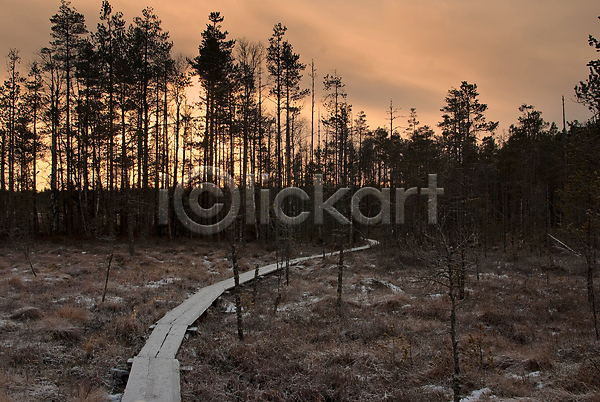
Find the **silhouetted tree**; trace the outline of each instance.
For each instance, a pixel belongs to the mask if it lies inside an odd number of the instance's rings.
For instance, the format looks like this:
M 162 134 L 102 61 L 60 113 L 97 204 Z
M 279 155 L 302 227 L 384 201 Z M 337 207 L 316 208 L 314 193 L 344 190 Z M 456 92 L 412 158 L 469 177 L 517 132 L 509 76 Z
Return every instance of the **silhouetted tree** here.
M 575 92 L 577 100 L 587 106 L 593 115 L 591 119 L 596 120 L 600 117 L 600 59 L 590 61 L 588 64 L 589 70 L 589 75 L 586 81 L 581 81 L 575 88 Z M 590 34 L 588 41 L 589 45 L 595 48 L 596 52 L 600 52 L 600 41 L 595 38 Z
M 221 24 L 224 19 L 219 12 L 211 12 L 209 16 L 210 22 L 202 33 L 202 42 L 199 47 L 199 55 L 190 61 L 192 67 L 205 91 L 204 101 L 205 105 L 205 133 L 203 141 L 204 159 L 204 165 L 216 166 L 216 152 L 217 132 L 224 119 L 226 106 L 230 98 L 230 87 L 234 66 L 234 61 L 232 53 L 236 40 L 226 40 L 228 32 L 221 29 Z
M 326 93 L 324 100 L 325 106 L 328 112 L 328 116 L 323 118 L 322 123 L 328 131 L 333 137 L 327 149 L 331 155 L 331 160 L 329 163 L 332 168 L 328 180 L 332 183 L 345 185 L 347 181 L 347 149 L 349 133 L 351 105 L 346 102 L 347 95 L 344 89 L 345 85 L 342 81 L 342 77 L 335 72 L 332 74 L 327 74 L 323 80 L 324 89 Z M 328 158 L 329 154 L 324 156 Z
M 566 227 L 577 242 L 586 261 L 587 295 L 592 315 L 596 339 L 600 339 L 600 329 L 598 325 L 598 319 L 597 304 L 594 279 L 597 269 L 598 232 L 600 231 L 600 178 L 598 174 L 598 156 L 600 152 L 600 124 L 594 120 L 582 126 L 577 125 L 572 127 L 570 131 L 571 136 L 568 146 L 568 153 L 569 175 L 568 182 L 563 192 L 564 206 L 568 218 Z
M 488 122 L 484 114 L 487 109 L 487 105 L 480 102 L 478 98 L 477 86 L 463 81 L 458 89 L 454 88 L 448 91 L 448 95 L 445 99 L 447 105 L 441 108 L 443 121 L 438 124 L 442 131 L 442 144 L 446 153 L 446 165 L 445 174 L 450 177 L 446 180 L 448 194 L 457 194 L 450 200 L 454 205 L 453 217 L 456 227 L 463 231 L 474 231 L 473 225 L 476 220 L 475 212 L 478 208 L 473 202 L 482 200 L 477 191 L 475 176 L 475 168 L 478 161 L 478 142 L 480 135 L 491 135 L 498 126 L 498 122 Z M 461 252 L 461 266 L 459 278 L 460 299 L 464 297 L 466 271 L 464 253 Z
M 275 142 L 276 148 L 277 184 L 279 189 L 282 184 L 283 161 L 281 151 L 282 146 L 281 127 L 282 99 L 283 101 L 285 93 L 284 88 L 284 69 L 283 65 L 284 49 L 284 42 L 283 37 L 287 28 L 280 23 L 273 26 L 273 33 L 269 40 L 269 46 L 267 50 L 267 69 L 273 81 L 270 91 L 271 94 L 275 96 L 276 116 L 276 125 Z
M 286 167 L 286 185 L 291 187 L 292 179 L 292 173 L 291 175 L 293 152 L 292 148 L 293 136 L 293 119 L 299 112 L 299 108 L 296 103 L 308 94 L 308 90 L 301 90 L 299 85 L 302 75 L 301 73 L 307 66 L 299 61 L 300 56 L 293 52 L 293 47 L 289 42 L 285 41 L 283 43 L 281 66 L 283 71 L 283 86 L 285 93 L 286 131 L 285 163 Z
M 68 233 L 72 232 L 75 214 L 73 201 L 74 179 L 74 164 L 76 153 L 76 141 L 73 137 L 72 117 L 73 111 L 73 72 L 76 66 L 76 57 L 82 46 L 84 35 L 88 33 L 86 28 L 84 16 L 71 7 L 68 1 L 62 0 L 58 13 L 49 19 L 52 24 L 51 31 L 52 38 L 51 47 L 54 59 L 64 78 L 64 113 L 65 119 L 63 127 L 65 141 L 64 158 L 65 156 L 66 174 L 63 184 L 66 188 L 67 192 L 65 207 L 66 227 Z

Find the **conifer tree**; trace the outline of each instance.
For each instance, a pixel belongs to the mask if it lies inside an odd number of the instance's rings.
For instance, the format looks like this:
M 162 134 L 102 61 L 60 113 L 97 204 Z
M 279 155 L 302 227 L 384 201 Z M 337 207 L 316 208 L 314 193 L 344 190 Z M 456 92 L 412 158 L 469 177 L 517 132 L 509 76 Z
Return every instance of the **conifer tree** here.
M 271 94 L 275 96 L 276 114 L 276 133 L 275 133 L 277 184 L 279 189 L 282 184 L 283 161 L 281 152 L 282 148 L 282 132 L 281 127 L 282 101 L 284 97 L 284 82 L 283 51 L 284 44 L 283 36 L 288 28 L 279 23 L 274 25 L 272 35 L 269 39 L 269 46 L 267 50 L 267 67 L 270 75 L 273 81 L 270 91 Z
M 295 104 L 308 94 L 308 90 L 301 90 L 299 84 L 302 77 L 302 71 L 306 68 L 305 64 L 301 63 L 299 54 L 294 53 L 292 45 L 288 41 L 284 41 L 282 53 L 283 87 L 285 92 L 286 130 L 285 142 L 286 142 L 285 150 L 286 184 L 288 187 L 292 185 L 292 166 L 293 152 L 292 145 L 293 130 L 292 121 L 295 115 L 299 112 L 299 107 Z
M 345 86 L 340 75 L 335 72 L 332 74 L 327 74 L 323 80 L 324 89 L 326 93 L 324 101 L 329 116 L 323 119 L 323 124 L 333 135 L 332 163 L 334 167 L 334 176 L 330 178 L 333 182 L 345 185 L 347 180 L 347 146 L 349 134 L 350 116 L 351 107 L 346 101 L 347 94 L 344 90 Z
M 72 132 L 72 119 L 73 71 L 76 66 L 76 57 L 83 43 L 83 35 L 88 33 L 85 24 L 85 20 L 83 15 L 70 6 L 70 2 L 62 0 L 58 13 L 53 16 L 50 21 L 53 25 L 51 28 L 51 35 L 54 40 L 50 43 L 55 54 L 55 60 L 57 60 L 64 74 L 65 84 L 65 136 L 67 157 L 66 158 L 67 174 L 67 187 L 72 188 L 73 170 L 73 166 L 71 156 L 74 154 Z
M 590 61 L 588 64 L 589 70 L 589 75 L 586 81 L 581 81 L 575 88 L 576 97 L 579 102 L 587 106 L 593 115 L 592 119 L 597 120 L 600 116 L 600 59 Z M 594 48 L 595 48 L 596 52 L 600 52 L 600 41 L 591 35 L 590 34 L 588 41 L 589 45 Z
M 74 188 L 74 180 L 75 176 L 74 163 L 76 152 L 76 141 L 73 136 L 72 118 L 73 112 L 73 73 L 76 66 L 76 58 L 83 42 L 84 35 L 88 33 L 86 28 L 84 16 L 71 7 L 70 2 L 62 0 L 58 12 L 49 19 L 52 24 L 51 31 L 52 42 L 51 47 L 54 62 L 64 78 L 64 113 L 65 117 L 63 131 L 65 136 L 64 157 L 64 162 L 66 166 L 66 175 L 62 184 L 67 188 L 65 216 L 68 234 L 72 232 L 74 221 L 74 207 L 72 195 Z M 56 99 L 55 107 L 58 107 L 58 99 Z M 61 84 L 57 82 L 57 89 Z
M 234 66 L 234 61 L 232 53 L 236 40 L 226 40 L 228 32 L 222 30 L 221 25 L 224 19 L 219 12 L 211 12 L 209 16 L 210 23 L 206 25 L 206 29 L 202 33 L 202 41 L 199 47 L 199 55 L 190 61 L 192 67 L 205 91 L 205 132 L 203 141 L 204 165 L 211 166 L 216 166 L 216 160 L 217 134 L 220 124 L 224 122 L 225 110 L 230 97 L 230 87 Z

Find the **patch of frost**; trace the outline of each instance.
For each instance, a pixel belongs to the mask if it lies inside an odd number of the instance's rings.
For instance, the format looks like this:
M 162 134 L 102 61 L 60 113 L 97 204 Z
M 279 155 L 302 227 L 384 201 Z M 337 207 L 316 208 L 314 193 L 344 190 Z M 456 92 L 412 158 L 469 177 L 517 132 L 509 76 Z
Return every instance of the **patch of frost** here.
M 479 401 L 479 398 L 483 396 L 491 394 L 493 392 L 488 388 L 487 387 L 482 389 L 473 391 L 469 396 L 462 398 L 461 397 L 461 402 L 475 402 Z
M 225 303 L 223 307 L 224 309 L 223 311 L 226 313 L 232 314 L 230 313 L 235 313 L 236 311 L 235 305 L 232 303 Z M 243 307 L 242 310 L 243 312 Z
M 112 296 L 108 295 L 110 296 L 106 296 L 105 301 L 106 301 L 118 304 L 123 303 L 124 299 L 120 296 Z
M 442 386 L 431 384 L 426 384 L 428 385 L 423 385 L 422 388 L 423 390 L 428 392 L 446 394 L 451 392 L 448 388 Z
M 167 285 L 181 280 L 181 278 L 176 278 L 170 277 L 168 278 L 162 279 L 158 281 L 151 281 L 146 284 L 146 287 L 155 289 L 161 286 Z
M 75 298 L 75 302 L 78 306 L 83 307 L 91 307 L 95 306 L 95 303 L 93 299 L 89 297 L 85 297 L 78 294 Z
M 509 374 L 511 375 L 509 376 L 515 380 L 522 380 L 530 378 L 537 378 L 541 376 L 541 372 L 539 371 L 529 373 L 520 375 L 518 374 Z
M 390 288 L 393 293 L 402 293 L 402 289 L 399 287 L 391 283 L 387 283 L 388 287 Z

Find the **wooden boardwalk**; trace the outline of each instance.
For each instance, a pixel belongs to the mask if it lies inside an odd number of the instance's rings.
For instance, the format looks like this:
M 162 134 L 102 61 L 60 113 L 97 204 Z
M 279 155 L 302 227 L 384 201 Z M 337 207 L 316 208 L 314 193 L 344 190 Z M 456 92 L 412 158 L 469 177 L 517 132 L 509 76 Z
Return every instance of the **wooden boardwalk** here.
M 230 278 L 201 289 L 177 307 L 169 312 L 156 323 L 144 347 L 134 359 L 125 391 L 122 398 L 122 402 L 144 401 L 149 402 L 176 402 L 181 401 L 179 363 L 175 356 L 188 328 L 226 291 L 234 288 L 234 279 Z M 264 276 L 277 271 L 277 264 L 270 264 L 259 268 L 259 276 Z M 240 275 L 240 285 L 254 279 L 255 271 L 251 270 Z M 369 239 L 367 245 L 347 250 L 345 252 L 352 252 L 365 250 L 378 242 Z M 291 265 L 307 260 L 324 256 L 320 254 L 290 260 Z M 337 255 L 340 251 L 325 254 L 325 256 Z

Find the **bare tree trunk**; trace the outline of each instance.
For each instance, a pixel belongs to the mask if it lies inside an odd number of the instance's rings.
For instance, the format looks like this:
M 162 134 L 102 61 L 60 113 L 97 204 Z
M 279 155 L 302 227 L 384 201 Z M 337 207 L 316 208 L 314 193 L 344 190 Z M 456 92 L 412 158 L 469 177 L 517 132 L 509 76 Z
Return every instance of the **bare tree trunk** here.
M 461 274 L 452 266 L 452 261 L 449 257 L 447 263 L 448 264 L 449 290 L 449 296 L 451 300 L 450 329 L 454 368 L 454 373 L 452 378 L 453 398 L 454 402 L 460 402 L 460 365 L 459 358 L 458 341 L 456 331 L 456 322 L 457 298 L 455 293 L 456 281 L 457 280 L 456 276 Z
M 242 312 L 240 293 L 239 269 L 238 265 L 237 256 L 235 245 L 235 231 L 233 227 L 230 230 L 230 240 L 232 259 L 232 265 L 234 277 L 234 291 L 235 299 L 236 315 L 238 338 L 240 341 L 244 339 L 243 329 Z
M 134 215 L 133 210 L 134 210 L 131 199 L 131 190 L 127 190 L 126 213 L 127 224 L 128 240 L 129 253 L 132 257 L 135 251 L 134 234 Z
M 278 294 L 275 300 L 274 305 L 274 314 L 277 312 L 278 306 L 280 302 L 282 297 L 281 292 L 281 284 L 282 274 L 281 269 L 283 265 L 281 261 L 281 267 L 280 264 L 280 252 L 279 248 L 278 239 L 276 238 L 276 249 L 277 283 L 277 288 Z
M 594 278 L 595 256 L 595 251 L 591 251 L 589 256 L 587 258 L 587 286 L 588 302 L 592 311 L 595 334 L 596 339 L 600 339 L 600 335 L 599 331 L 598 324 L 595 293 Z
M 460 268 L 458 274 L 458 281 L 459 299 L 462 300 L 465 298 L 466 294 L 466 267 L 465 252 L 464 247 L 462 250 L 461 248 L 461 253 Z
M 111 253 L 108 264 L 106 273 L 105 282 L 102 298 L 101 302 L 103 303 L 105 300 L 106 295 L 107 291 L 107 285 L 108 285 L 110 269 L 114 253 Z
M 256 302 L 257 294 L 257 289 L 259 277 L 259 266 L 260 265 L 256 264 L 255 268 L 253 285 L 252 302 L 253 306 Z
M 31 261 L 29 254 L 29 239 L 26 239 L 27 242 L 25 246 L 25 250 L 26 259 L 30 267 L 32 273 L 34 277 L 37 277 L 37 275 Z
M 337 308 L 341 310 L 342 304 L 342 293 L 343 277 L 344 259 L 343 261 L 344 252 L 342 243 L 340 243 L 340 247 L 338 268 L 337 301 Z
M 291 254 L 290 245 L 290 241 L 289 236 L 286 240 L 284 248 L 285 268 L 286 282 L 286 286 L 289 286 L 289 281 L 290 261 L 290 252 Z

